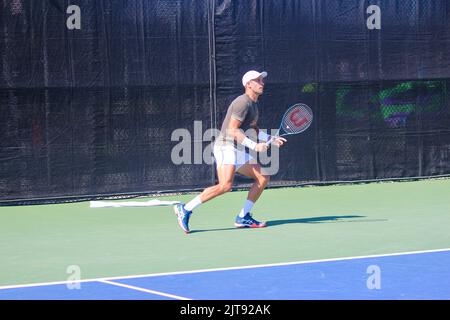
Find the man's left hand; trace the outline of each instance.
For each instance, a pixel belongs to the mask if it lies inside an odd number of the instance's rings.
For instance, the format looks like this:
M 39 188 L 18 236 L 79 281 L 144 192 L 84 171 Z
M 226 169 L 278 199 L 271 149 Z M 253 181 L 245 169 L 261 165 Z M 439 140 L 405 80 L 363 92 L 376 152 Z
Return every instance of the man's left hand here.
M 279 147 L 281 147 L 287 140 L 285 138 L 276 136 L 274 137 L 272 137 L 272 144 L 274 144 Z

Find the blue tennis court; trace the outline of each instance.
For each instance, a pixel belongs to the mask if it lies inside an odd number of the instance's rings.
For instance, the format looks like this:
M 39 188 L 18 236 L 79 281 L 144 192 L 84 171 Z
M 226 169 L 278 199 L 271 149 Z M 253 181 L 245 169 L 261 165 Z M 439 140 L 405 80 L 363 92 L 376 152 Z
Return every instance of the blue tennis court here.
M 374 1 L 332 0 L 221 0 L 45 1 L 3 0 L 0 8 L 0 300 L 170 300 L 175 301 L 282 300 L 450 300 L 450 0 Z
M 4 287 L 0 287 L 0 299 L 53 300 L 164 300 L 168 299 L 183 300 L 305 300 L 318 299 L 322 300 L 397 299 L 446 300 L 450 298 L 450 249 L 413 252 L 374 256 L 298 262 L 292 263 L 192 271 L 164 274 L 156 274 L 118 278 L 85 280 L 75 283 L 66 282 Z

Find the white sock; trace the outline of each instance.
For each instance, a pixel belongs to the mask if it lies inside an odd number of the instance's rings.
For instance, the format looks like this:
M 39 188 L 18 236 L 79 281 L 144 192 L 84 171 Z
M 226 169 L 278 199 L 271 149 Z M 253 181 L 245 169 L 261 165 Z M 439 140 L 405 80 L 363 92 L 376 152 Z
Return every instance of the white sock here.
M 202 203 L 200 197 L 201 196 L 196 196 L 196 197 L 185 205 L 185 209 L 188 211 L 192 211 Z
M 240 217 L 242 218 L 243 217 L 249 212 L 250 212 L 254 204 L 255 203 L 249 200 L 246 200 L 246 201 L 242 210 L 240 211 L 239 216 Z

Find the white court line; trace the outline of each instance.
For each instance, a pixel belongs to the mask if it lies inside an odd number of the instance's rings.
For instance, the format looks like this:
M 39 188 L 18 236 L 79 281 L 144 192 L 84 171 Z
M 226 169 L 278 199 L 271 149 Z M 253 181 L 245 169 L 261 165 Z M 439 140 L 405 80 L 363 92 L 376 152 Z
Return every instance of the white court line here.
M 139 275 L 122 276 L 87 279 L 76 281 L 73 280 L 53 282 L 36 283 L 19 285 L 0 286 L 0 290 L 32 287 L 39 286 L 70 284 L 72 285 L 77 283 L 109 281 L 114 280 L 120 280 L 137 278 L 165 276 L 190 274 L 219 271 L 238 270 L 256 268 L 275 267 L 279 266 L 300 265 L 304 264 L 328 262 L 362 259 L 395 256 L 431 253 L 450 251 L 450 248 L 446 248 L 442 249 L 438 249 L 417 251 L 402 252 L 386 254 L 371 255 L 347 257 L 313 260 L 299 261 L 280 263 L 265 264 L 244 266 L 231 267 L 204 269 L 186 271 L 182 271 L 162 273 L 143 274 Z
M 124 284 L 119 283 L 106 280 L 101 280 L 97 282 L 99 282 L 111 285 L 122 287 L 129 289 L 143 292 L 152 294 L 171 298 L 179 300 L 192 300 L 192 299 L 175 295 L 170 294 L 148 289 L 143 288 Z

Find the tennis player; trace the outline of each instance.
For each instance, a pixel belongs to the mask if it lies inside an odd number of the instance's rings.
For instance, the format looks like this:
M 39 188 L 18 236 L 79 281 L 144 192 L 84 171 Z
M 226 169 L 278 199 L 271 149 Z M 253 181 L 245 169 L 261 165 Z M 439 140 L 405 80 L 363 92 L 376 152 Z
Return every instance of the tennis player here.
M 243 74 L 242 83 L 245 89 L 245 93 L 239 96 L 230 104 L 221 128 L 220 134 L 214 143 L 213 152 L 216 163 L 218 184 L 207 188 L 199 195 L 186 204 L 179 204 L 173 207 L 178 219 L 178 224 L 185 233 L 189 233 L 189 220 L 194 209 L 206 202 L 231 190 L 235 173 L 238 172 L 248 177 L 253 178 L 254 182 L 250 189 L 246 200 L 241 210 L 235 219 L 235 226 L 239 228 L 260 228 L 265 227 L 266 223 L 255 220 L 250 212 L 252 208 L 269 182 L 269 176 L 263 173 L 259 164 L 254 161 L 250 154 L 246 152 L 244 146 L 257 152 L 263 152 L 267 150 L 269 142 L 280 147 L 287 141 L 281 137 L 273 137 L 259 130 L 257 125 L 258 117 L 258 107 L 257 103 L 259 96 L 263 94 L 264 86 L 264 79 L 268 72 L 258 72 L 253 70 Z M 255 135 L 260 142 L 255 141 L 246 136 L 244 132 L 251 128 L 254 129 Z

